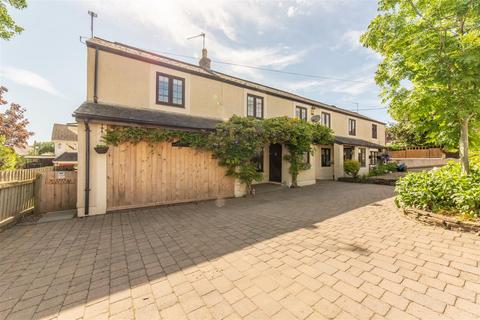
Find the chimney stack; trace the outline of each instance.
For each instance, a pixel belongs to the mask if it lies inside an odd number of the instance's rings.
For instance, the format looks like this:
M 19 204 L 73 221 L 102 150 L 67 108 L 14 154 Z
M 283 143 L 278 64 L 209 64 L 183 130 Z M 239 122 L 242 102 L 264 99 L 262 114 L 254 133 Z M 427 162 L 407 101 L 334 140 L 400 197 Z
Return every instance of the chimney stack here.
M 203 69 L 210 70 L 211 64 L 211 60 L 208 58 L 207 53 L 207 49 L 203 48 L 202 51 L 202 57 L 199 61 L 199 66 L 203 68 Z

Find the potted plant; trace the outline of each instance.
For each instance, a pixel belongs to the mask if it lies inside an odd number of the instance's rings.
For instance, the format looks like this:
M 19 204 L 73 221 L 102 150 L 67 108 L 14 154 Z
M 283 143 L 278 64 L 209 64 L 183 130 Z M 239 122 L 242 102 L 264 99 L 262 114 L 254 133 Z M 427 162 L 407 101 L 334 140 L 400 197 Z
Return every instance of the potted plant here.
M 99 154 L 104 154 L 108 152 L 109 148 L 109 146 L 105 144 L 97 144 L 94 148 L 95 151 Z

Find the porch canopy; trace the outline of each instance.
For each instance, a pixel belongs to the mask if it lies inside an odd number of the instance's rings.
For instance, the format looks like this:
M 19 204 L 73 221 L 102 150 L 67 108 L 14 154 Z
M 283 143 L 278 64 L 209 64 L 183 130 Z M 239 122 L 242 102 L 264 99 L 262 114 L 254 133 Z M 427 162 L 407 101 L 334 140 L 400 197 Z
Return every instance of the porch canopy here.
M 121 123 L 136 124 L 150 126 L 156 126 L 176 129 L 193 130 L 213 130 L 222 120 L 218 119 L 194 116 L 177 113 L 156 110 L 144 108 L 131 108 L 122 106 L 107 104 L 88 102 L 84 102 L 80 107 L 75 110 L 73 116 L 78 119 L 85 119 L 98 120 L 117 123 Z
M 347 145 L 364 147 L 382 149 L 386 147 L 384 146 L 370 142 L 370 141 L 354 138 L 349 137 L 335 136 L 334 141 L 335 144 Z

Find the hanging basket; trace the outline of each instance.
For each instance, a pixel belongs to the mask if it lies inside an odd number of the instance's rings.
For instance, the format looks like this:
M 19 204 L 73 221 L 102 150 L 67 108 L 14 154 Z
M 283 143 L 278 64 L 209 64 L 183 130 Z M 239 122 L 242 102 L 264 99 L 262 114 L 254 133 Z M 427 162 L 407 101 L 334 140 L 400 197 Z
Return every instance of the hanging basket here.
M 109 146 L 103 145 L 98 145 L 93 149 L 99 154 L 106 154 L 108 152 L 109 148 Z

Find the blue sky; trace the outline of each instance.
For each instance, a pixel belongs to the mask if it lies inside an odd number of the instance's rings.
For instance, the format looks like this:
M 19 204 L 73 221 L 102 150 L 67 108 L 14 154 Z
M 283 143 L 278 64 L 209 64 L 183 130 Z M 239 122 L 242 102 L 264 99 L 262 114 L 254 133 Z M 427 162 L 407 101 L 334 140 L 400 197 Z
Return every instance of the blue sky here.
M 71 114 L 86 98 L 86 47 L 79 40 L 80 35 L 89 36 L 89 9 L 99 13 L 95 23 L 95 34 L 103 38 L 158 52 L 170 52 L 198 58 L 201 48 L 201 39 L 185 40 L 190 37 L 204 31 L 207 35 L 206 45 L 211 59 L 286 71 L 360 81 L 355 82 L 287 75 L 212 62 L 213 69 L 276 87 L 327 103 L 354 110 L 357 102 L 360 109 L 382 107 L 373 78 L 380 56 L 360 45 L 358 39 L 376 13 L 375 1 L 362 0 L 230 1 L 198 1 L 188 0 L 166 1 L 133 1 L 105 0 L 100 1 L 30 1 L 27 9 L 21 11 L 10 10 L 15 20 L 26 29 L 11 40 L 0 42 L 0 83 L 8 88 L 7 100 L 19 103 L 26 108 L 31 130 L 36 134 L 31 140 L 49 141 L 53 122 L 73 122 Z M 391 121 L 385 109 L 359 111 L 364 115 L 383 121 Z M 179 58 L 191 63 L 196 63 L 195 59 Z

